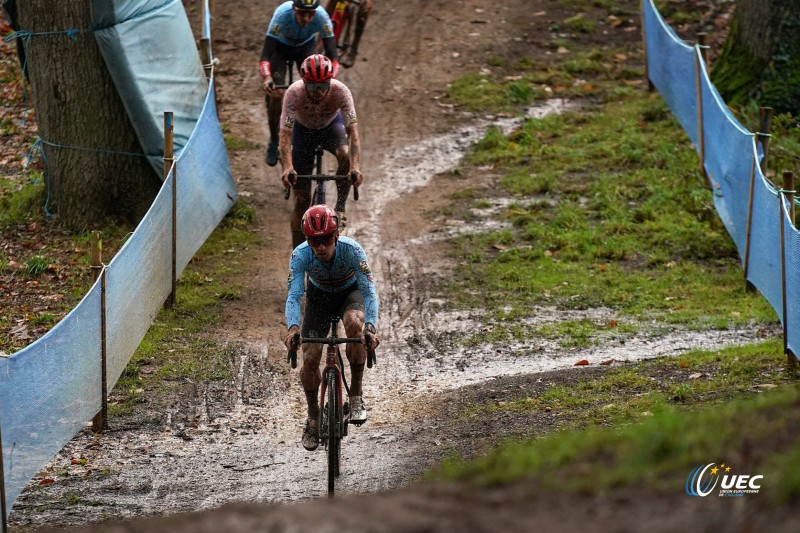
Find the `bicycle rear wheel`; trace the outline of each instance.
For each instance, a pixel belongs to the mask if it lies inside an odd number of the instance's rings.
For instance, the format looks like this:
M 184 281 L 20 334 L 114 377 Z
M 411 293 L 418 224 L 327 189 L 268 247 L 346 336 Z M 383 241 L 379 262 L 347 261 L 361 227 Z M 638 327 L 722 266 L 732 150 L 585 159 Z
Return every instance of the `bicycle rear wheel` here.
M 327 439 L 328 483 L 328 493 L 333 495 L 335 487 L 335 479 L 339 476 L 340 456 L 341 431 L 340 414 L 338 396 L 339 392 L 337 376 L 335 370 L 328 370 L 325 375 L 327 390 L 327 396 L 326 415 L 328 423 Z

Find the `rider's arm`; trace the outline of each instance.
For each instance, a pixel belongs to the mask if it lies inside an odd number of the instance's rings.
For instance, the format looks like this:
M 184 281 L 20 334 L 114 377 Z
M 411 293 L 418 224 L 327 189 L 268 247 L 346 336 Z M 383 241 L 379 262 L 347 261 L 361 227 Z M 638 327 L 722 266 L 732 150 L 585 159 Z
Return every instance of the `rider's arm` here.
M 365 324 L 371 324 L 377 326 L 379 307 L 379 301 L 374 281 L 374 277 L 368 263 L 366 254 L 362 247 L 353 241 L 354 246 L 353 251 L 353 261 L 358 264 L 355 268 L 356 280 L 358 287 L 364 298 L 364 320 Z
M 333 61 L 338 62 L 338 53 L 335 40 L 333 36 L 329 37 L 324 37 L 321 39 L 323 44 L 326 56 Z
M 273 38 L 266 35 L 263 46 L 259 66 L 259 71 L 262 76 L 264 88 L 269 93 L 274 89 L 274 85 L 272 77 L 272 71 L 271 58 L 273 57 L 276 47 L 277 41 Z
M 296 248 L 292 255 L 290 261 L 290 271 L 288 281 L 288 294 L 285 309 L 286 324 L 288 329 L 292 329 L 292 327 L 299 327 L 301 320 L 301 302 L 304 292 L 304 280 L 305 276 L 304 261 L 301 255 Z
M 361 158 L 361 147 L 359 131 L 357 123 L 351 123 L 346 127 L 346 131 L 350 146 L 349 154 L 350 160 L 350 171 L 355 170 L 360 172 Z

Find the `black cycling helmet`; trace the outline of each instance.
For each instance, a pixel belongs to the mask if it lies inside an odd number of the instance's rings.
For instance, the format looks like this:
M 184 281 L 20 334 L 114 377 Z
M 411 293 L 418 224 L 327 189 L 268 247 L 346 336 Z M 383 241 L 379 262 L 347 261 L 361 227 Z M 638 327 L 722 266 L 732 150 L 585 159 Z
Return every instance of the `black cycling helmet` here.
M 319 0 L 293 0 L 293 5 L 294 9 L 308 11 L 316 10 L 319 5 Z

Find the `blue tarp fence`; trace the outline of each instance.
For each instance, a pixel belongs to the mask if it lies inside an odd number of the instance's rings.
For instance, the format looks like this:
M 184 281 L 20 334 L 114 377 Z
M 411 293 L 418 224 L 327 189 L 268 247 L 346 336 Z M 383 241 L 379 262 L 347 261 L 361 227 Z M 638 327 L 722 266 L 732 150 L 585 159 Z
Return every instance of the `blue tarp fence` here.
M 180 152 L 149 211 L 79 304 L 43 337 L 9 357 L 0 357 L 0 442 L 2 446 L 0 480 L 3 526 L 14 502 L 27 483 L 102 409 L 102 357 L 105 352 L 107 389 L 111 390 L 172 290 L 173 260 L 179 274 L 236 201 L 237 195 L 216 110 L 213 76 L 207 81 L 189 29 L 189 67 L 171 69 L 183 78 L 177 84 L 187 89 L 176 103 L 159 88 L 171 85 L 170 79 L 151 75 L 151 64 L 128 48 L 137 45 L 142 53 L 154 55 L 154 48 L 141 44 L 150 39 L 161 39 L 166 22 L 173 26 L 173 34 L 185 34 L 189 25 L 182 4 L 174 0 L 164 2 L 116 0 L 114 16 L 97 40 L 107 60 L 116 53 L 102 48 L 110 33 L 120 36 L 110 47 L 125 54 L 132 69 L 114 82 L 135 85 L 124 90 L 135 99 L 155 92 L 153 101 L 125 103 L 129 113 L 138 113 L 143 147 L 165 137 L 154 129 L 173 104 L 180 109 L 180 123 L 192 126 L 180 144 Z M 172 39 L 168 47 L 161 41 L 161 53 L 185 63 L 186 53 L 169 55 L 177 47 L 187 48 L 185 40 Z M 186 104 L 186 94 L 194 94 L 201 85 L 205 93 L 199 95 L 200 105 Z M 209 40 L 210 19 L 207 3 L 204 11 L 203 38 Z M 173 218 L 176 224 L 176 241 L 173 246 Z M 191 80 L 190 70 L 199 78 Z
M 744 128 L 732 114 L 709 78 L 700 46 L 687 44 L 666 24 L 651 0 L 643 0 L 643 26 L 648 79 L 663 97 L 671 111 L 695 145 L 702 160 L 702 167 L 710 182 L 716 210 L 739 251 L 746 280 L 761 292 L 775 310 L 784 328 L 784 350 L 794 361 L 800 353 L 800 259 L 800 234 L 792 222 L 789 202 L 785 194 L 765 177 L 759 164 L 763 153 L 755 134 Z

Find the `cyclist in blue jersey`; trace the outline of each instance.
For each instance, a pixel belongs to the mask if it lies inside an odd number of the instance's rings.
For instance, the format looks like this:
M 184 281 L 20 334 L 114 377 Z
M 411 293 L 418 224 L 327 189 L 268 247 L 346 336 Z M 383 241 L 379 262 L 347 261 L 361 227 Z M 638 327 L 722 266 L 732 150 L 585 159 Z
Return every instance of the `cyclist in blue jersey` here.
M 362 393 L 362 380 L 367 354 L 365 332 L 371 333 L 371 349 L 376 348 L 380 341 L 376 333 L 379 305 L 372 274 L 363 248 L 353 239 L 339 235 L 337 214 L 327 205 L 316 205 L 309 208 L 303 216 L 303 230 L 307 240 L 295 248 L 291 256 L 287 298 L 285 311 L 288 330 L 285 340 L 286 347 L 290 350 L 295 332 L 301 331 L 302 337 L 327 337 L 330 317 L 335 314 L 342 318 L 347 337 L 360 337 L 363 344 L 348 344 L 346 350 L 351 372 L 349 399 L 351 423 L 359 425 L 366 421 L 367 415 Z M 307 450 L 315 450 L 319 442 L 319 408 L 318 391 L 321 379 L 319 366 L 322 354 L 322 344 L 303 344 L 300 376 L 308 406 L 308 418 L 303 432 L 302 443 Z M 301 330 L 301 301 L 305 293 L 306 300 Z
M 281 102 L 284 91 L 275 86 L 285 85 L 286 61 L 293 61 L 299 66 L 304 59 L 313 53 L 316 46 L 316 36 L 319 35 L 324 46 L 325 54 L 334 64 L 334 77 L 339 71 L 338 55 L 334 38 L 331 20 L 324 8 L 320 6 L 319 0 L 288 0 L 278 6 L 275 10 L 266 32 L 259 65 L 259 70 L 263 79 L 262 87 L 266 92 L 266 102 L 270 139 L 265 157 L 268 166 L 276 166 L 278 159 L 278 127 L 281 110 Z

